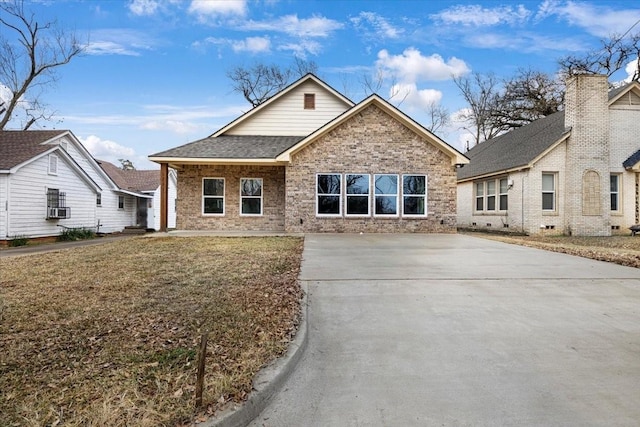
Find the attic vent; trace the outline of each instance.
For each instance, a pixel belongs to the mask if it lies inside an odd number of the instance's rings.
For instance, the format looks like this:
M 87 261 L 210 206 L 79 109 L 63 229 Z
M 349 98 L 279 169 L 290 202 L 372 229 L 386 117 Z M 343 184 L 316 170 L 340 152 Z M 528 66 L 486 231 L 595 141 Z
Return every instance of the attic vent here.
M 304 109 L 309 110 L 314 110 L 315 108 L 315 94 L 311 93 L 312 94 L 305 93 L 304 96 Z

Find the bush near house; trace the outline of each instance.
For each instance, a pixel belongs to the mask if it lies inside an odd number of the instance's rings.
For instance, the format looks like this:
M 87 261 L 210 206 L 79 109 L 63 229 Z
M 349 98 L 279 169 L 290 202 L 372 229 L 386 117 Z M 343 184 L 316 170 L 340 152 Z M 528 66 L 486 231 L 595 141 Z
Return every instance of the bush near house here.
M 301 291 L 297 282 L 302 250 L 302 238 L 159 238 L 134 238 L 69 250 L 0 259 L 0 409 L 0 425 L 53 425 L 164 426 L 187 425 L 196 417 L 206 417 L 231 401 L 241 402 L 251 390 L 253 378 L 260 368 L 283 353 L 296 330 L 300 308 Z M 194 410 L 197 350 L 201 335 L 207 329 L 209 334 L 204 393 L 204 409 Z

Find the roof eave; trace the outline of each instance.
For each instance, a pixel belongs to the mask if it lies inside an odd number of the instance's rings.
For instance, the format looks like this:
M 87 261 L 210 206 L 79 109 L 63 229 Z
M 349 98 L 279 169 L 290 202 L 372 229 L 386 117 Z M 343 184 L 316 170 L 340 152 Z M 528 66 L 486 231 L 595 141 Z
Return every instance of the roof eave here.
M 165 163 L 176 165 L 184 164 L 189 165 L 197 164 L 214 165 L 282 165 L 288 162 L 286 161 L 282 161 L 275 158 L 195 158 L 173 157 L 169 157 L 149 156 L 149 160 L 160 164 Z

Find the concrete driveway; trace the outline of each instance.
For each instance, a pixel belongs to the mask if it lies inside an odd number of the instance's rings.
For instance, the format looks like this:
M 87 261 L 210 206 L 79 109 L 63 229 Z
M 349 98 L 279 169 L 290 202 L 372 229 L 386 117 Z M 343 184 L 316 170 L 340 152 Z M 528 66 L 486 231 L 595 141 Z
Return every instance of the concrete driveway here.
M 308 286 L 309 345 L 298 366 L 271 405 L 250 425 L 258 426 L 630 426 L 640 423 L 640 270 L 462 235 L 307 235 L 301 276 Z

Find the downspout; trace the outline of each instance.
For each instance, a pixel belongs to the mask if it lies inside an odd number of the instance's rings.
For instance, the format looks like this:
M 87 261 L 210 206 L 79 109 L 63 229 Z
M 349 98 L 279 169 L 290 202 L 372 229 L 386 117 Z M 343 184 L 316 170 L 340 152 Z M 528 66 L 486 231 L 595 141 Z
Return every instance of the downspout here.
M 10 237 L 9 231 L 10 233 L 10 215 L 9 211 L 10 201 L 10 183 L 11 173 L 7 174 L 6 189 L 6 197 L 3 216 L 5 214 L 5 230 L 6 232 L 5 237 L 8 241 Z
M 521 173 L 521 229 L 523 233 L 526 233 L 524 226 L 524 214 L 525 208 L 524 199 L 525 187 L 524 189 L 525 177 L 525 173 L 523 170 Z M 528 175 L 529 172 L 527 170 L 526 174 Z

